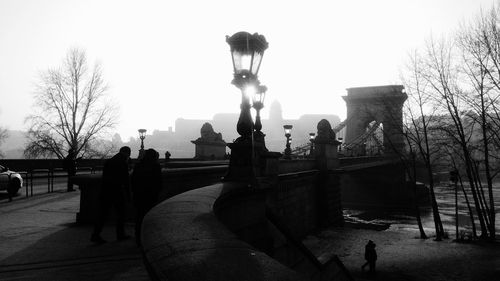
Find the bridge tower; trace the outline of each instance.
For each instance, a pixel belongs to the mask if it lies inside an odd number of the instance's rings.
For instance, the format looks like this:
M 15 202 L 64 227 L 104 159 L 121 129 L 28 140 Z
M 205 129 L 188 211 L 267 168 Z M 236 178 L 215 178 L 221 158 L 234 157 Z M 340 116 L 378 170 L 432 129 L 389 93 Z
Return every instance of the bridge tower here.
M 347 107 L 347 113 L 344 143 L 347 144 L 355 142 L 366 133 L 368 125 L 373 121 L 383 125 L 383 150 L 384 154 L 392 154 L 396 151 L 402 151 L 404 148 L 404 138 L 402 134 L 402 108 L 407 96 L 402 85 L 388 85 L 384 86 L 347 88 L 348 95 L 343 97 Z M 362 150 L 361 155 L 364 155 L 364 146 L 361 144 L 360 149 Z

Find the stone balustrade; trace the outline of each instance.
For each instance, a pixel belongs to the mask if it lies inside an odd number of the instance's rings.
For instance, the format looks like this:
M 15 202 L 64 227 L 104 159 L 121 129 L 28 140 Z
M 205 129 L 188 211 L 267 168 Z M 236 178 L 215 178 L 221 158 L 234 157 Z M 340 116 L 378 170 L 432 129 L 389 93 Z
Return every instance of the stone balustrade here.
M 220 183 L 199 189 L 186 192 L 164 201 L 148 213 L 144 220 L 142 228 L 142 240 L 144 257 L 152 280 L 181 280 L 185 281 L 196 280 L 238 280 L 242 281 L 287 280 L 308 280 L 300 275 L 244 241 L 224 224 L 217 216 L 213 207 L 224 202 L 217 202 L 224 195 L 225 200 L 231 201 L 231 194 L 246 188 L 246 185 L 231 183 Z M 249 214 L 233 213 L 233 217 L 238 217 L 239 225 L 252 227 L 255 222 Z M 251 213 L 255 202 L 251 202 L 241 209 L 245 209 Z

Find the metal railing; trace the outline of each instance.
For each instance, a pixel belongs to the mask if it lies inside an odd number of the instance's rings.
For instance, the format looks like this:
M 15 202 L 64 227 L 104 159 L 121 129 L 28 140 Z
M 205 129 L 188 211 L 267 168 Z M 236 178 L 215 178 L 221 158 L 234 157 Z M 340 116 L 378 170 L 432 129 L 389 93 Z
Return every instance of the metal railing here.
M 54 192 L 54 187 L 56 183 L 55 179 L 59 178 L 63 178 L 67 179 L 68 175 L 67 171 L 62 168 L 47 168 L 43 169 L 39 168 L 29 169 L 25 170 L 17 171 L 14 172 L 20 174 L 23 180 L 23 184 L 22 189 L 24 186 L 25 193 L 25 197 L 30 197 L 34 196 L 34 190 L 36 186 L 40 187 L 40 185 L 44 186 L 45 185 L 47 189 L 47 193 L 51 193 Z M 98 172 L 102 171 L 103 166 L 92 166 L 82 167 L 77 167 L 76 173 L 77 175 L 88 174 L 94 174 Z M 8 182 L 10 182 L 10 175 L 5 175 L 1 175 L 2 176 L 8 177 Z M 12 199 L 10 193 L 9 195 L 9 201 L 13 200 Z M 41 190 L 37 188 L 38 192 Z

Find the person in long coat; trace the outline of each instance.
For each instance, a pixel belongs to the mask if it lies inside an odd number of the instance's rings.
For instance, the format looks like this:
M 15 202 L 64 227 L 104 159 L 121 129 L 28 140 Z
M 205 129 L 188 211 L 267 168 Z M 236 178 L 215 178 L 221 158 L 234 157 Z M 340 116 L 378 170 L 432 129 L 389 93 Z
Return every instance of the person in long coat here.
M 159 195 L 162 185 L 162 180 L 161 167 L 159 163 L 159 153 L 153 149 L 147 149 L 144 154 L 143 158 L 135 166 L 132 175 L 132 185 L 133 199 L 136 211 L 135 235 L 137 244 L 141 246 L 141 227 L 144 216 L 157 204 Z
M 130 238 L 125 232 L 124 228 L 125 214 L 125 204 L 127 199 L 130 198 L 130 182 L 128 168 L 128 162 L 131 152 L 130 146 L 123 146 L 116 155 L 106 161 L 103 168 L 103 178 L 98 207 L 98 215 L 95 222 L 94 231 L 91 237 L 92 242 L 100 244 L 106 242 L 100 235 L 102 230 L 110 208 L 114 207 L 116 215 L 116 232 L 117 240 L 124 240 Z
M 372 240 L 369 240 L 365 247 L 365 258 L 366 262 L 362 267 L 362 271 L 368 264 L 369 266 L 369 273 L 371 274 L 375 274 L 376 270 L 375 271 L 377 256 L 377 254 L 375 249 L 376 245 Z

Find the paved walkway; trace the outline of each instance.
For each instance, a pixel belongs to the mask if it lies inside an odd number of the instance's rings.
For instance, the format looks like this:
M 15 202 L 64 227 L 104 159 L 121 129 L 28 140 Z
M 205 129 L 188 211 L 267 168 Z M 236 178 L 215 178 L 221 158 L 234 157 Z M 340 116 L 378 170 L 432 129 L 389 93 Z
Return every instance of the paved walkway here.
M 0 280 L 137 280 L 149 280 L 143 264 L 141 255 L 133 239 L 117 242 L 115 236 L 114 225 L 107 225 L 104 230 L 102 236 L 109 242 L 102 245 L 95 245 L 89 241 L 93 226 L 87 225 L 76 225 L 75 220 L 79 206 L 80 194 L 78 190 L 74 192 L 58 192 L 5 202 L 0 203 Z M 133 234 L 133 224 L 127 224 L 127 233 Z

